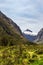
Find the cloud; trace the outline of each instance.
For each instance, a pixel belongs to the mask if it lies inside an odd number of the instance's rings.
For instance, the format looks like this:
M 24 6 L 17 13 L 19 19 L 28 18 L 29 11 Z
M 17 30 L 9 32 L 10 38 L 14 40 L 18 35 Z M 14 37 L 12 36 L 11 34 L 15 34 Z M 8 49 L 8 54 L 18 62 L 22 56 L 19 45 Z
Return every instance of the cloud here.
M 20 26 L 22 30 L 26 29 L 26 27 L 28 28 L 32 28 L 31 29 L 35 31 L 38 30 L 39 30 L 39 28 L 43 27 L 42 23 L 43 25 L 43 0 L 0 0 L 0 10 L 5 13 L 5 14 L 11 18 Z M 35 26 L 37 28 L 34 30 Z M 39 25 L 39 26 L 38 27 L 38 25 Z M 24 27 L 24 28 L 23 29 L 23 27 Z

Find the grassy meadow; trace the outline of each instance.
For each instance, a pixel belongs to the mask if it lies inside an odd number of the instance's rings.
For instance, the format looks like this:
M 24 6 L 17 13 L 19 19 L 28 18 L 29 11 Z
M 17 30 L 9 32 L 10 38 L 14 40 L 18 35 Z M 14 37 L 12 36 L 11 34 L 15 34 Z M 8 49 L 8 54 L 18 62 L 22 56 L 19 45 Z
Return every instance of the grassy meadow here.
M 43 65 L 43 45 L 33 45 L 21 44 L 23 45 L 19 45 L 9 46 L 0 46 L 0 65 Z

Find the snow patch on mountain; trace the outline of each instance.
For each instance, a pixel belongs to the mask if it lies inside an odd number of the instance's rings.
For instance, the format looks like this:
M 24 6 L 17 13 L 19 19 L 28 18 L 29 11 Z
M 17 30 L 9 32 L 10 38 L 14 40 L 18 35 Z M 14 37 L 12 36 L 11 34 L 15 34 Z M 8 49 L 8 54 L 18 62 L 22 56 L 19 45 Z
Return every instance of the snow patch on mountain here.
M 25 34 L 34 36 L 38 34 L 37 33 L 33 32 L 30 30 L 25 30 L 24 33 Z

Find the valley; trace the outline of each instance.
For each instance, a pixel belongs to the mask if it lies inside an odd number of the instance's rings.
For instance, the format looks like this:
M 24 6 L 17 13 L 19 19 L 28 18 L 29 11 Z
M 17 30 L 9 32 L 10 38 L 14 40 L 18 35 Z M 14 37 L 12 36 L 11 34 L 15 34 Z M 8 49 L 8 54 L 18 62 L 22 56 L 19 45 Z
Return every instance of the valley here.
M 38 44 L 35 42 L 34 43 L 30 41 L 24 37 L 23 33 L 22 33 L 22 31 L 21 31 L 20 27 L 4 14 L 2 12 L 0 12 L 0 65 L 43 65 L 43 44 Z M 29 30 L 30 32 L 33 32 Z M 41 39 L 43 39 L 43 37 Z M 41 35 L 41 36 L 43 36 Z M 42 34 L 42 33 L 41 33 Z M 38 37 L 39 38 L 39 37 Z

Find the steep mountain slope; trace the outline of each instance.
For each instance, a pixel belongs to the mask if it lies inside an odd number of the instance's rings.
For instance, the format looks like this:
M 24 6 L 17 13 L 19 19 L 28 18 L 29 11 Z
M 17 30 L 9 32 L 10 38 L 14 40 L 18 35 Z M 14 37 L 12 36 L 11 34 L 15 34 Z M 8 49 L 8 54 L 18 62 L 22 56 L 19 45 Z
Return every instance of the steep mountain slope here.
M 21 35 L 22 33 L 18 25 L 15 23 L 9 18 L 0 11 L 0 26 L 2 26 L 5 31 L 9 34 L 17 33 L 17 34 Z M 11 30 L 12 32 L 13 33 L 10 32 Z
M 35 42 L 39 43 L 43 43 L 43 28 L 38 32 L 37 37 L 35 41 Z
M 23 36 L 21 31 L 18 25 L 15 23 L 9 18 L 0 11 L 0 45 L 6 45 L 4 46 L 8 45 L 12 45 L 18 43 L 16 44 L 21 43 L 26 43 L 27 41 Z
M 36 33 L 35 33 L 28 29 L 26 29 L 23 33 L 24 37 L 28 39 L 29 41 L 33 42 L 36 38 Z

